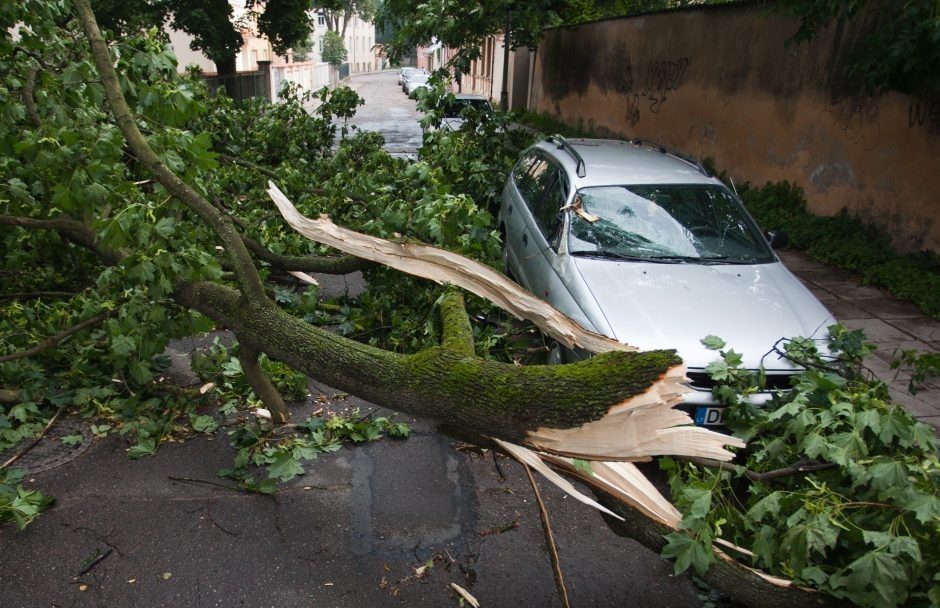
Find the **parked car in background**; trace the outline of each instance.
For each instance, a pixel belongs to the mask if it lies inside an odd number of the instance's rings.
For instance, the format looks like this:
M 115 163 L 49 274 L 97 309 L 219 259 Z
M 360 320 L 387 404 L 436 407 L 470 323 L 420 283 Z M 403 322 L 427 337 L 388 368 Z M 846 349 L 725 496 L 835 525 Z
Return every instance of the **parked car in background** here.
M 416 97 L 417 91 L 422 88 L 426 89 L 428 86 L 428 81 L 431 75 L 427 73 L 414 73 L 409 75 L 408 79 L 405 82 L 405 92 L 412 98 Z
M 465 121 L 466 112 L 475 112 L 485 114 L 490 114 L 493 110 L 489 101 L 483 95 L 467 94 L 461 93 L 454 95 L 453 101 L 445 103 L 443 109 L 443 117 L 440 128 L 455 131 L 459 130 Z
M 426 70 L 417 68 L 410 68 L 402 74 L 402 91 L 407 94 L 408 92 L 408 84 L 413 77 L 422 77 L 426 78 L 430 75 Z
M 746 369 L 765 368 L 768 390 L 788 388 L 790 376 L 800 369 L 773 349 L 779 340 L 799 336 L 825 341 L 828 326 L 835 322 L 830 312 L 781 263 L 770 247 L 782 238 L 764 235 L 734 193 L 690 158 L 664 148 L 635 141 L 573 139 L 551 136 L 525 151 L 507 179 L 497 220 L 504 235 L 504 266 L 527 289 L 592 330 L 643 349 L 675 348 L 686 364 L 692 390 L 683 406 L 702 425 L 719 425 L 724 413 L 712 395 L 712 382 L 704 368 L 718 357 L 699 342 L 707 335 L 717 335 L 742 356 Z M 550 357 L 553 362 L 574 361 L 590 354 L 554 345 Z M 753 396 L 756 402 L 767 401 L 770 392 Z
M 426 71 L 421 68 L 408 67 L 404 67 L 399 70 L 398 77 L 398 83 L 400 86 L 404 86 L 404 83 L 408 75 L 412 73 L 421 73 Z

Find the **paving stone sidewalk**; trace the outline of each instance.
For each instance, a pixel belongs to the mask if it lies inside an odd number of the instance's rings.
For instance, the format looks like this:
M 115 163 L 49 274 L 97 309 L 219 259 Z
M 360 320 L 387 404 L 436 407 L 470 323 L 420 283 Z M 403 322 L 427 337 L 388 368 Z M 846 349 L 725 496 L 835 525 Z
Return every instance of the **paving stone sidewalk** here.
M 940 352 L 940 321 L 930 318 L 913 304 L 900 301 L 883 289 L 862 285 L 856 277 L 813 260 L 799 252 L 777 252 L 784 263 L 834 315 L 839 322 L 851 329 L 862 329 L 869 340 L 877 346 L 875 354 L 866 361 L 866 367 L 877 377 L 889 383 L 892 397 L 907 408 L 917 419 L 932 426 L 940 436 L 940 382 L 936 378 L 926 381 L 913 396 L 908 391 L 910 375 L 890 367 L 898 349 L 926 352 Z

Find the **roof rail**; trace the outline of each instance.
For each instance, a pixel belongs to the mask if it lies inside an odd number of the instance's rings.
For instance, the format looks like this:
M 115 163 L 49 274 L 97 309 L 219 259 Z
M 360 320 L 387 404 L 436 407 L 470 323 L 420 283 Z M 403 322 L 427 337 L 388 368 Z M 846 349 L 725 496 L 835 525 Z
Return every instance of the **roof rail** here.
M 712 177 L 711 173 L 695 158 L 692 156 L 653 142 L 635 139 L 630 142 L 637 146 L 644 146 L 658 150 L 660 153 L 675 157 L 691 165 L 707 177 Z
M 566 138 L 559 134 L 555 134 L 546 138 L 546 140 L 555 143 L 559 149 L 561 149 L 569 153 L 576 161 L 576 170 L 578 177 L 582 178 L 586 176 L 586 168 L 584 160 L 581 156 L 567 140 Z

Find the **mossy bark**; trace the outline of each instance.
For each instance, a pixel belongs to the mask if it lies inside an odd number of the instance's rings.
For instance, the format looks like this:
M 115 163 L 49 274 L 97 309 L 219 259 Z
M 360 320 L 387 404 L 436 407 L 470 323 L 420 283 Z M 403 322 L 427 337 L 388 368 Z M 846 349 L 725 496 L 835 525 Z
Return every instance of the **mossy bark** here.
M 654 351 L 642 353 L 611 352 L 577 364 L 561 366 L 518 366 L 485 360 L 474 355 L 468 322 L 457 293 L 449 294 L 442 304 L 444 319 L 444 344 L 412 355 L 402 355 L 371 347 L 313 327 L 265 301 L 246 303 L 234 289 L 208 282 L 185 285 L 177 293 L 178 300 L 233 330 L 237 335 L 269 355 L 325 383 L 391 409 L 439 419 L 477 433 L 520 441 L 528 430 L 540 427 L 573 428 L 603 417 L 611 407 L 648 389 L 668 368 L 681 362 L 673 351 Z

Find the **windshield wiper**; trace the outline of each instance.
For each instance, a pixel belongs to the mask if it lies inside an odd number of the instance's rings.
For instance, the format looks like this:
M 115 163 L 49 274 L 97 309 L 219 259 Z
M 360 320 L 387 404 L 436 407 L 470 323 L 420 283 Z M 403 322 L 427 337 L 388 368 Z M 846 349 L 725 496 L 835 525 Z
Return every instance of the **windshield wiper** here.
M 632 255 L 611 251 L 572 251 L 569 255 L 580 257 L 586 257 L 598 259 L 607 259 L 611 260 L 669 264 L 682 263 L 688 261 L 698 261 L 703 258 L 697 258 L 678 256 L 640 256 Z
M 606 251 L 571 251 L 570 255 L 578 257 L 585 257 L 599 259 L 606 259 L 630 261 L 639 261 L 643 262 L 650 261 L 649 258 L 629 255 L 616 252 Z
M 712 256 L 704 257 L 682 256 L 656 256 L 649 259 L 650 261 L 668 263 L 690 263 L 707 265 L 718 264 L 727 264 L 744 263 L 736 260 L 728 260 L 728 256 Z

